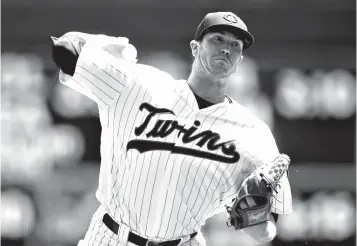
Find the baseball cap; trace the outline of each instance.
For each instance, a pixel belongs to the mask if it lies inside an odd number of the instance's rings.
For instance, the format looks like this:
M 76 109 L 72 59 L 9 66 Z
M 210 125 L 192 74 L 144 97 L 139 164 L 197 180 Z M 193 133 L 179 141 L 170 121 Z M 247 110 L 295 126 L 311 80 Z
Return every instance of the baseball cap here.
M 209 32 L 220 30 L 227 30 L 238 36 L 243 42 L 243 49 L 247 49 L 252 46 L 253 42 L 254 42 L 254 38 L 251 33 L 249 33 L 246 25 L 238 16 L 231 12 L 215 12 L 213 13 L 208 13 L 201 22 L 198 27 L 195 34 L 194 39 L 198 41 L 206 34 Z

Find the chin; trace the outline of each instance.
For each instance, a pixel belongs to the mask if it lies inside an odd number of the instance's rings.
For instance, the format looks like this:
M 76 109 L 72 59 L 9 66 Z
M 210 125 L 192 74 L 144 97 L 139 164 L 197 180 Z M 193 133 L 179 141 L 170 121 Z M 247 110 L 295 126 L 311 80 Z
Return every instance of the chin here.
M 231 75 L 232 73 L 232 69 L 230 69 L 226 67 L 213 67 L 211 70 L 213 75 L 223 77 L 227 77 Z
M 219 71 L 214 71 L 212 74 L 216 77 L 224 78 L 228 78 L 232 73 L 231 71 L 223 70 Z

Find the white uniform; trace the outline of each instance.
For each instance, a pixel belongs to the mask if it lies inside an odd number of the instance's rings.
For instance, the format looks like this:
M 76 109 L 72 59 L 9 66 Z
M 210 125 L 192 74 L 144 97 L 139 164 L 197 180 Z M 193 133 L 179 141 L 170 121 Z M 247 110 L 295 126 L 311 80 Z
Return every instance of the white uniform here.
M 279 152 L 270 129 L 246 109 L 234 101 L 230 100 L 199 110 L 195 97 L 185 80 L 175 80 L 166 73 L 149 66 L 138 64 L 113 57 L 97 43 L 91 46 L 88 42 L 81 51 L 74 76 L 65 75 L 60 71 L 60 82 L 84 94 L 98 103 L 102 131 L 101 144 L 101 161 L 99 185 L 96 195 L 101 204 L 94 216 L 85 237 L 80 243 L 84 245 L 136 245 L 127 242 L 129 231 L 148 239 L 160 242 L 182 238 L 182 245 L 206 245 L 200 231 L 207 219 L 220 212 L 225 211 L 225 205 L 231 202 L 245 177 L 262 164 L 273 161 Z M 273 200 L 272 212 L 283 214 L 292 213 L 290 185 L 285 175 L 281 181 L 281 187 Z M 106 212 L 120 225 L 118 235 L 109 230 L 101 220 Z M 200 232 L 192 240 L 188 235 L 194 232 Z

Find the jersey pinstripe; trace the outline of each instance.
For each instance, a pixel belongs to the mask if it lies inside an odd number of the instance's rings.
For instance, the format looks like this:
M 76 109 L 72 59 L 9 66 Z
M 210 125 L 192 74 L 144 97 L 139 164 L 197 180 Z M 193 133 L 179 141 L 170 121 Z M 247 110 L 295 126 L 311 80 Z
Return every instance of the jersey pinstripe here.
M 103 51 L 99 45 L 88 48 L 86 44 L 81 51 L 74 76 L 70 76 L 60 72 L 60 81 L 66 85 L 94 100 L 98 105 L 102 128 L 101 143 L 101 163 L 98 187 L 96 194 L 97 198 L 106 208 L 114 219 L 126 225 L 134 232 L 146 238 L 157 240 L 171 240 L 200 230 L 206 219 L 225 210 L 225 206 L 236 194 L 244 178 L 259 166 L 275 159 L 279 152 L 270 129 L 247 110 L 236 102 L 231 103 L 227 101 L 200 110 L 193 94 L 185 81 L 175 80 L 167 74 L 150 66 L 128 62 L 122 59 L 118 59 Z M 281 214 L 292 213 L 290 186 L 286 174 L 281 181 L 281 187 L 272 199 L 273 205 L 272 211 Z

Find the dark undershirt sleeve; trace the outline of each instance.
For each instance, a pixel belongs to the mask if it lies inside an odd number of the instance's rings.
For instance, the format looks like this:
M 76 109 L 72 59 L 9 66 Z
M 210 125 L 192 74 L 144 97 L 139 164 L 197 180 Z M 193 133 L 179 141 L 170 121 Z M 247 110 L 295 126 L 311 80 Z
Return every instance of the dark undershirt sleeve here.
M 277 223 L 279 215 L 275 213 L 271 213 L 271 214 L 273 217 L 275 221 L 275 223 Z

